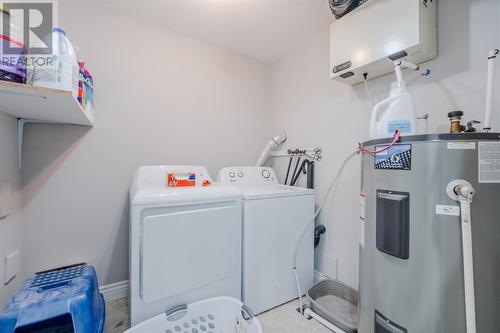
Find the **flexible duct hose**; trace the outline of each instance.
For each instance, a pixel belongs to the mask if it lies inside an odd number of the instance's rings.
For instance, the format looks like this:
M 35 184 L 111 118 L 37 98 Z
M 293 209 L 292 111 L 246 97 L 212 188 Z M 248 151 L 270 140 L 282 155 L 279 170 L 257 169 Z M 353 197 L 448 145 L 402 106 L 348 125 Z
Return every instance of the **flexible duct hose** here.
M 287 140 L 287 136 L 286 132 L 283 132 L 275 136 L 267 143 L 257 161 L 256 166 L 260 167 L 264 165 L 268 159 L 272 151 Z

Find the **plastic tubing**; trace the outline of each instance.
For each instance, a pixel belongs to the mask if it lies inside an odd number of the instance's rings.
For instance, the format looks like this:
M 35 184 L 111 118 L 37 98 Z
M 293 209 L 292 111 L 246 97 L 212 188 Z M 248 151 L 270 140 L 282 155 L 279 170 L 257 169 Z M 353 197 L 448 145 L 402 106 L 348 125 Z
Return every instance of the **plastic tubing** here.
M 358 144 L 358 150 L 359 152 L 363 152 L 371 154 L 376 154 L 381 153 L 386 151 L 394 145 L 399 141 L 401 136 L 400 131 L 401 130 L 396 130 L 394 137 L 391 143 L 386 147 L 382 149 L 378 150 L 371 150 L 361 145 L 361 143 Z
M 287 140 L 287 136 L 286 132 L 283 132 L 273 137 L 265 146 L 257 161 L 256 166 L 260 167 L 264 165 L 268 159 L 272 151 Z
M 364 86 L 367 94 L 370 100 L 372 107 L 376 104 L 372 94 L 371 93 L 370 89 L 369 89 L 367 77 L 368 76 L 366 72 L 364 78 Z
M 359 150 L 357 150 L 348 155 L 348 156 L 343 162 L 337 173 L 334 178 L 330 184 L 324 197 L 320 205 L 315 212 L 314 216 L 311 220 L 304 228 L 294 250 L 293 263 L 293 268 L 299 299 L 300 312 L 303 316 L 303 306 L 302 293 L 300 287 L 300 281 L 297 270 L 297 262 L 298 252 L 303 239 L 307 233 L 310 226 L 314 223 L 316 218 L 319 214 L 323 208 L 331 192 L 341 175 L 345 167 L 350 160 L 355 156 L 359 154 Z
M 347 157 L 342 163 L 337 173 L 334 178 L 330 184 L 324 197 L 321 203 L 315 212 L 313 219 L 305 226 L 298 241 L 294 250 L 293 263 L 293 269 L 299 300 L 300 313 L 304 315 L 303 301 L 302 296 L 302 292 L 300 288 L 300 281 L 299 276 L 297 270 L 297 262 L 298 252 L 303 239 L 307 233 L 308 229 L 315 221 L 317 217 L 322 210 L 331 192 L 342 174 L 345 167 L 350 160 L 355 156 L 362 152 L 373 154 L 380 153 L 385 151 L 398 142 L 400 138 L 400 132 L 401 131 L 397 130 L 393 139 L 389 146 L 383 149 L 379 150 L 371 150 L 359 144 L 358 149 L 347 156 Z

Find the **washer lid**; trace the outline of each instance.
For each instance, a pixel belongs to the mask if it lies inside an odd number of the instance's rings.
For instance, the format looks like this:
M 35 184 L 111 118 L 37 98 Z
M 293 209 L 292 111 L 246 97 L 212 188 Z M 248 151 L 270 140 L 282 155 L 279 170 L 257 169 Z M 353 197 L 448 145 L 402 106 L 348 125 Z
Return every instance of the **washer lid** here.
M 156 184 L 144 184 L 130 190 L 130 195 L 131 205 L 141 205 L 165 203 L 172 204 L 178 202 L 200 201 L 213 200 L 228 198 L 241 198 L 241 191 L 234 187 L 223 186 L 216 184 L 207 187 L 171 188 Z
M 296 187 L 289 186 L 277 184 L 270 184 L 266 185 L 252 185 L 234 186 L 239 189 L 243 195 L 243 200 L 252 200 L 283 197 L 297 196 L 310 195 L 314 195 L 315 191 L 311 189 Z

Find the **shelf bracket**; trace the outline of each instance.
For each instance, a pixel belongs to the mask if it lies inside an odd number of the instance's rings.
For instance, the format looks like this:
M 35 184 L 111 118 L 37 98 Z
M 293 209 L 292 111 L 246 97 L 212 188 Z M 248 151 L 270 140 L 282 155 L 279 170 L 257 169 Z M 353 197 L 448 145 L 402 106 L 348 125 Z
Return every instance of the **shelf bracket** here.
M 17 135 L 18 157 L 18 166 L 20 170 L 22 167 L 22 162 L 23 142 L 24 130 L 24 126 L 29 123 L 52 123 L 54 122 L 39 120 L 27 119 L 23 118 L 19 118 L 17 121 Z

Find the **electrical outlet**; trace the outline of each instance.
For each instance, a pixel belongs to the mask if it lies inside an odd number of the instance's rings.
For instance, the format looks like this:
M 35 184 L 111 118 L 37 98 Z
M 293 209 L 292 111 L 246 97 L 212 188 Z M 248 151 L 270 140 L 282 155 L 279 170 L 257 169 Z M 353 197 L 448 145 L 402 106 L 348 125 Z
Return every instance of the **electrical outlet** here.
M 5 218 L 11 214 L 11 206 L 12 186 L 10 182 L 0 182 L 0 220 Z
M 20 262 L 20 254 L 19 250 L 16 250 L 11 253 L 5 257 L 5 265 L 4 280 L 4 284 L 6 284 L 10 282 L 17 274 L 19 270 Z
M 332 279 L 337 280 L 338 278 L 338 258 L 330 255 L 326 255 L 325 257 L 323 273 Z

